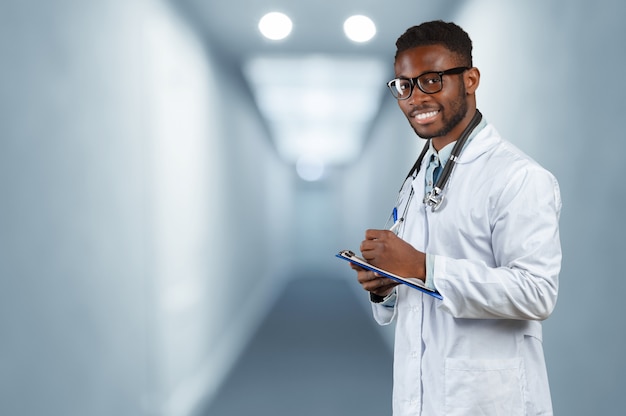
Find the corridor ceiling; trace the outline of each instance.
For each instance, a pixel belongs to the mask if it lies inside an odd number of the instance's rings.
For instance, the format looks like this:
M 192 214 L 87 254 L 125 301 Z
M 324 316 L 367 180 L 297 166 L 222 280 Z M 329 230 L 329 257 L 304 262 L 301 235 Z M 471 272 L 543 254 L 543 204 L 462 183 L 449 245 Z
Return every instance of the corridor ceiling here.
M 428 2 L 413 0 L 173 0 L 201 34 L 231 63 L 240 68 L 250 87 L 257 105 L 269 128 L 277 152 L 286 163 L 294 164 L 301 178 L 310 181 L 321 179 L 328 167 L 348 164 L 357 159 L 377 114 L 386 90 L 385 83 L 393 74 L 393 59 L 396 39 L 409 27 L 425 21 L 437 19 L 452 20 L 460 2 L 456 0 L 432 0 Z M 259 20 L 268 12 L 280 12 L 288 15 L 293 23 L 293 29 L 287 38 L 277 41 L 265 39 L 258 29 Z M 364 15 L 373 20 L 378 32 L 370 42 L 360 43 L 349 40 L 343 32 L 343 22 L 352 15 Z
M 451 20 L 461 0 L 432 0 L 430 2 L 415 0 L 174 0 L 219 47 L 235 59 L 241 61 L 253 55 L 278 53 L 299 55 L 317 53 L 377 56 L 385 58 L 393 55 L 396 39 L 406 28 L 424 21 L 436 19 Z M 265 14 L 272 11 L 277 11 L 287 14 L 293 21 L 293 31 L 289 37 L 281 41 L 268 41 L 261 36 L 257 27 L 259 19 Z M 371 18 L 377 26 L 377 34 L 373 40 L 364 44 L 357 44 L 347 39 L 343 32 L 343 21 L 354 14 L 362 14 Z

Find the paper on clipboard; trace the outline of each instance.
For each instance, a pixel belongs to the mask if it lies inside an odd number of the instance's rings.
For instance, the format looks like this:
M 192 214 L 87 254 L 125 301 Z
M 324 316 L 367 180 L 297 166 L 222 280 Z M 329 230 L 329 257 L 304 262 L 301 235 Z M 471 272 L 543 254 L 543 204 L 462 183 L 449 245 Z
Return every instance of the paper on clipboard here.
M 439 299 L 443 299 L 439 292 L 432 290 L 425 286 L 421 280 L 416 278 L 405 278 L 379 268 L 369 263 L 364 259 L 355 255 L 351 250 L 342 250 L 335 256 L 341 259 L 348 261 L 361 267 L 378 273 L 384 276 L 421 291 L 429 295 Z

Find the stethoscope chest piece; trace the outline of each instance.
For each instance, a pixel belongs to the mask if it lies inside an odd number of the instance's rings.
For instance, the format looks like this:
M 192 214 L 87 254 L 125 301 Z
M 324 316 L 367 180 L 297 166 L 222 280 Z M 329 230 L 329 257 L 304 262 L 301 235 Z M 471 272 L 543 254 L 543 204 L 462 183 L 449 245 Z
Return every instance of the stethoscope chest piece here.
M 434 212 L 439 209 L 442 205 L 444 201 L 444 196 L 441 189 L 436 187 L 431 191 L 426 194 L 422 202 L 427 206 L 431 207 L 431 211 Z

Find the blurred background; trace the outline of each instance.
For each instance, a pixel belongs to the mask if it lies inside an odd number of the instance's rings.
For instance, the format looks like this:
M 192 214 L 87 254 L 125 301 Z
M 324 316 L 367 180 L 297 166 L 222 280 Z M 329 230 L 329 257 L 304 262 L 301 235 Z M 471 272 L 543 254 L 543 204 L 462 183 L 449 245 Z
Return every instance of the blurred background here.
M 384 226 L 399 186 L 422 145 L 386 90 L 385 82 L 392 77 L 396 38 L 408 27 L 431 19 L 455 20 L 474 41 L 474 63 L 482 72 L 477 104 L 487 119 L 507 138 L 554 173 L 560 181 L 563 203 L 561 231 L 564 254 L 559 303 L 544 325 L 544 341 L 555 411 L 559 415 L 622 414 L 621 396 L 626 383 L 626 285 L 623 267 L 626 197 L 624 151 L 626 4 L 618 0 L 417 1 L 157 0 L 1 0 L 0 17 L 0 415 L 96 416 L 105 415 L 391 415 L 391 328 L 381 329 L 372 322 L 366 297 L 347 266 L 333 256 L 341 248 L 357 249 L 365 229 Z M 269 38 L 263 37 L 258 22 L 267 12 L 284 12 L 290 22 L 269 22 Z M 372 20 L 356 19 L 355 41 L 345 36 L 344 21 L 355 14 Z

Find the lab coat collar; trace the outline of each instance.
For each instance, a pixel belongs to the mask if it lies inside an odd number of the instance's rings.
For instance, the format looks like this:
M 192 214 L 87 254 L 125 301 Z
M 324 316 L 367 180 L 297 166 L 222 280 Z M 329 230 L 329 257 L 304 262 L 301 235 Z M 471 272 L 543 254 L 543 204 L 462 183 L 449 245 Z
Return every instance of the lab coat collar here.
M 470 163 L 472 162 L 495 146 L 500 141 L 500 137 L 492 124 L 486 124 L 466 146 L 461 153 L 457 162 L 459 164 Z

